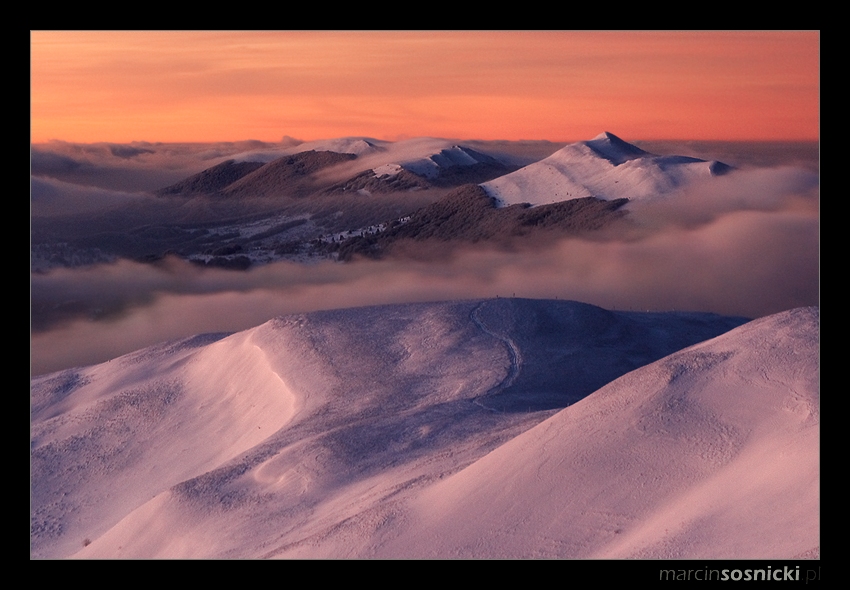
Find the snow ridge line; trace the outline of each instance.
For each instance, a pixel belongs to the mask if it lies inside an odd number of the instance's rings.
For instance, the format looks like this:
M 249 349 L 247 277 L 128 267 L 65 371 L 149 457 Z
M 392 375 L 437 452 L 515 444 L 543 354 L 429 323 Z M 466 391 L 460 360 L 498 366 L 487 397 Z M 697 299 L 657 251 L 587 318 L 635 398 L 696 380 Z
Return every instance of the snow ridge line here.
M 508 335 L 495 332 L 486 326 L 479 316 L 479 311 L 487 301 L 483 301 L 474 307 L 470 314 L 470 318 L 481 331 L 503 342 L 508 352 L 510 363 L 508 374 L 500 383 L 493 387 L 484 394 L 473 399 L 473 403 L 481 407 L 494 412 L 503 413 L 503 411 L 485 405 L 479 400 L 484 397 L 501 392 L 513 385 L 520 373 L 523 360 L 521 350 L 513 340 Z

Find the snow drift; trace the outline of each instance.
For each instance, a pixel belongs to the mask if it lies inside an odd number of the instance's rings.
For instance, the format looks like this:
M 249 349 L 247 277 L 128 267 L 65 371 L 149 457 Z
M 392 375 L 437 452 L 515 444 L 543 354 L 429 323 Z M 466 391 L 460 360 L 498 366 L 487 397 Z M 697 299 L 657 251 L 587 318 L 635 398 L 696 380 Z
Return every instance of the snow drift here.
M 750 322 L 708 314 L 612 312 L 576 302 L 501 299 L 387 306 L 285 316 L 244 332 L 203 336 L 146 349 L 103 364 L 44 376 L 32 381 L 31 551 L 33 557 L 242 558 L 273 557 L 348 557 L 785 558 L 812 554 L 819 547 L 819 460 L 818 310 L 806 307 Z

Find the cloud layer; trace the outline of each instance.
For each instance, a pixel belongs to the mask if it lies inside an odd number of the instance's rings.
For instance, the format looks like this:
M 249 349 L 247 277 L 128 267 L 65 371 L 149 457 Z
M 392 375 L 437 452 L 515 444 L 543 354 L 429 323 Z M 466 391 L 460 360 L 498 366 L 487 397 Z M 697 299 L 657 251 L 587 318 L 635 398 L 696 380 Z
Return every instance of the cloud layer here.
M 399 259 L 306 265 L 282 262 L 242 272 L 202 269 L 174 258 L 152 265 L 124 261 L 79 269 L 61 269 L 32 277 L 33 307 L 42 310 L 76 309 L 75 320 L 37 325 L 31 343 L 33 374 L 102 361 L 159 341 L 201 333 L 247 329 L 280 314 L 388 303 L 487 297 L 522 297 L 573 299 L 609 308 L 639 310 L 694 310 L 755 317 L 819 302 L 819 219 L 816 177 L 797 169 L 745 172 L 708 192 L 703 186 L 664 202 L 650 203 L 632 210 L 640 229 L 627 239 L 570 239 L 509 251 L 470 245 L 436 261 Z
M 775 146 L 761 150 L 739 147 L 725 155 L 749 154 L 772 167 L 750 167 L 738 157 L 724 158 L 723 150 L 706 155 L 706 146 L 696 146 L 690 153 L 721 159 L 744 167 L 707 185 L 693 186 L 666 199 L 626 205 L 635 226 L 630 235 L 602 236 L 592 239 L 533 240 L 511 250 L 472 244 L 447 253 L 444 248 L 418 249 L 415 257 L 339 264 L 330 262 L 309 265 L 281 262 L 241 272 L 201 268 L 174 258 L 152 265 L 125 260 L 31 275 L 32 332 L 31 357 L 33 375 L 103 361 L 160 341 L 202 333 L 248 329 L 280 314 L 398 302 L 516 296 L 573 299 L 610 308 L 640 310 L 695 310 L 755 317 L 819 302 L 819 193 L 815 145 L 801 150 Z M 175 207 L 137 192 L 117 192 L 119 178 L 130 167 L 155 187 L 166 185 L 165 176 L 182 177 L 224 157 L 256 151 L 287 150 L 297 141 L 286 140 L 280 144 L 134 144 L 129 151 L 110 144 L 51 144 L 34 150 L 32 191 L 33 230 L 50 227 L 52 215 L 70 219 L 72 229 L 86 223 L 101 232 L 105 224 L 115 231 L 142 216 L 156 222 L 230 214 L 227 207 L 217 212 L 202 203 L 188 202 Z M 442 145 L 446 141 L 423 139 L 381 146 L 403 154 L 420 154 L 422 142 Z M 504 150 L 521 156 L 524 150 L 555 151 L 553 145 L 504 145 Z M 87 179 L 101 179 L 100 185 L 73 176 L 87 169 Z

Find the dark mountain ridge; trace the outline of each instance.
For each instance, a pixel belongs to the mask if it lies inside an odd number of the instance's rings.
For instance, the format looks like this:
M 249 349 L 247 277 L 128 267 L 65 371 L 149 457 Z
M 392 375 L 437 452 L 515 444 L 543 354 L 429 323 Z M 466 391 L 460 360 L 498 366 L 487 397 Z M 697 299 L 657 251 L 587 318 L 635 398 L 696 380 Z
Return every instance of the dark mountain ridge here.
M 233 160 L 228 160 L 219 164 L 155 192 L 158 196 L 184 195 L 215 194 L 250 173 L 265 165 L 261 162 L 237 162 Z
M 323 194 L 363 194 L 400 192 L 426 189 L 431 187 L 430 183 L 420 176 L 403 169 L 395 174 L 378 175 L 370 168 L 344 181 L 337 183 L 323 191 Z
M 482 183 L 517 170 L 517 166 L 507 165 L 488 155 L 462 146 L 454 146 L 426 158 L 399 165 L 396 172 L 382 173 L 370 168 L 329 186 L 313 177 L 316 172 L 357 158 L 357 154 L 311 150 L 285 156 L 267 163 L 228 160 L 156 192 L 160 196 L 190 196 L 203 195 L 245 198 L 250 197 L 303 197 L 313 193 L 318 195 L 339 194 L 383 194 L 433 188 L 452 188 L 469 183 Z
M 304 197 L 320 188 L 313 175 L 319 171 L 358 158 L 355 154 L 311 150 L 283 157 L 268 163 L 223 188 L 219 194 L 226 197 Z
M 417 211 L 406 222 L 394 221 L 382 233 L 353 237 L 337 245 L 339 260 L 350 260 L 357 256 L 379 257 L 390 252 L 405 242 L 420 242 L 429 241 L 471 243 L 484 241 L 507 244 L 516 238 L 539 232 L 549 232 L 561 235 L 577 234 L 598 230 L 624 218 L 627 213 L 621 209 L 628 199 L 601 200 L 591 197 L 532 207 L 520 204 L 498 209 L 494 201 L 479 184 L 466 184 L 452 191 L 440 200 Z

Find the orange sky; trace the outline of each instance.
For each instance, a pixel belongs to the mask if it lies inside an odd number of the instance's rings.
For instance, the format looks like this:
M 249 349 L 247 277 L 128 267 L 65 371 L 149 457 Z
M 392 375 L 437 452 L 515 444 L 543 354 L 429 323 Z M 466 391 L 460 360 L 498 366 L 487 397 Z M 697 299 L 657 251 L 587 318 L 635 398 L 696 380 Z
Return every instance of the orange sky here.
M 284 135 L 306 140 L 343 136 L 365 136 L 392 140 L 407 136 L 430 136 L 469 139 L 543 139 L 565 141 L 588 139 L 606 129 L 626 139 L 819 139 L 819 33 L 771 31 L 731 32 L 479 31 L 268 31 L 229 32 L 215 31 L 31 31 L 31 138 L 34 143 L 56 139 L 79 142 L 280 140 Z

